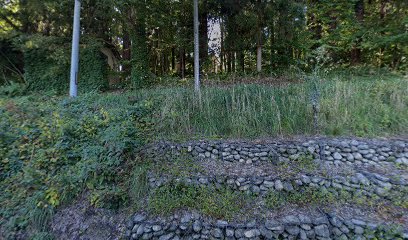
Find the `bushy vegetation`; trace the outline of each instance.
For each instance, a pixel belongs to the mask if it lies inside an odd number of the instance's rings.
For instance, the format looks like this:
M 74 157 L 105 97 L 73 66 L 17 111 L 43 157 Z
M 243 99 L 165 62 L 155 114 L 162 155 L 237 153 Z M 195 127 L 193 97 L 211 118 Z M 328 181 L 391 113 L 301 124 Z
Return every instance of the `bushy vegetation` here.
M 171 165 L 155 166 L 144 161 L 133 161 L 135 152 L 143 143 L 160 139 L 170 139 L 174 140 L 203 137 L 215 138 L 283 136 L 293 134 L 314 134 L 311 95 L 315 90 L 313 81 L 305 80 L 304 82 L 280 86 L 256 84 L 250 85 L 243 84 L 220 87 L 206 87 L 202 89 L 201 99 L 197 99 L 192 89 L 186 87 L 146 89 L 122 94 L 90 94 L 74 99 L 35 94 L 22 97 L 4 97 L 0 99 L 0 203 L 2 207 L 0 212 L 2 229 L 12 236 L 29 225 L 31 233 L 47 236 L 45 227 L 55 208 L 70 201 L 82 193 L 87 192 L 91 203 L 96 206 L 115 208 L 129 204 L 136 205 L 147 192 L 146 174 L 150 166 L 162 172 L 170 171 L 181 177 L 200 170 L 197 165 L 182 158 Z M 329 135 L 383 136 L 407 133 L 408 120 L 408 82 L 406 78 L 386 75 L 374 78 L 369 76 L 352 79 L 336 79 L 318 80 L 319 104 L 319 132 Z M 193 187 L 174 184 L 159 189 L 151 198 L 150 211 L 158 213 L 168 213 L 180 207 L 196 207 L 208 214 L 229 218 L 238 209 L 228 209 L 235 204 L 223 204 L 240 200 L 242 196 L 220 189 L 197 189 Z M 315 166 L 310 156 L 300 156 L 292 161 L 301 170 L 313 170 Z M 196 206 L 201 201 L 202 205 Z
M 152 196 L 149 197 L 148 208 L 152 213 L 159 214 L 170 214 L 177 210 L 184 209 L 197 210 L 207 215 L 220 219 L 230 219 L 242 210 L 249 197 L 243 193 L 235 192 L 232 190 L 225 188 L 220 188 L 188 185 L 181 183 L 174 182 L 174 183 L 167 184 L 159 188 L 153 192 Z
M 70 54 L 70 46 L 66 38 L 56 37 L 48 37 L 39 35 L 35 35 L 28 38 L 22 38 L 20 39 L 24 55 L 25 64 L 24 69 L 24 77 L 30 91 L 54 91 L 59 94 L 67 92 L 69 84 Z M 98 91 L 107 89 L 108 85 L 107 74 L 107 64 L 100 50 L 103 45 L 97 39 L 88 38 L 83 41 L 80 53 L 80 74 L 78 77 L 78 83 L 80 92 L 85 93 L 93 91 Z
M 341 75 L 323 77 L 297 84 L 292 84 L 282 87 L 256 84 L 246 85 L 234 85 L 222 87 L 207 87 L 202 90 L 201 99 L 198 99 L 193 90 L 182 88 L 163 88 L 141 91 L 142 96 L 154 95 L 158 99 L 158 106 L 156 110 L 159 131 L 157 136 L 165 138 L 171 137 L 175 139 L 197 137 L 259 137 L 313 134 L 370 136 L 403 134 L 407 133 L 408 119 L 408 79 L 398 76 L 391 76 L 371 75 L 360 77 L 345 74 Z M 317 85 L 319 112 L 318 116 L 319 128 L 315 129 L 313 123 L 313 111 L 311 99 Z
M 115 208 L 122 206 L 128 201 L 128 196 L 125 182 L 132 166 L 133 154 L 144 141 L 148 135 L 149 123 L 150 102 L 146 100 L 135 103 L 129 103 L 127 98 L 113 95 L 101 97 L 97 95 L 88 95 L 77 99 L 68 99 L 48 97 L 31 96 L 14 99 L 0 99 L 0 106 L 0 203 L 2 207 L 0 211 L 0 224 L 8 235 L 6 237 L 11 239 L 22 229 L 29 225 L 32 233 L 43 234 L 54 209 L 59 206 L 70 201 L 82 193 L 90 192 L 90 200 L 94 205 Z

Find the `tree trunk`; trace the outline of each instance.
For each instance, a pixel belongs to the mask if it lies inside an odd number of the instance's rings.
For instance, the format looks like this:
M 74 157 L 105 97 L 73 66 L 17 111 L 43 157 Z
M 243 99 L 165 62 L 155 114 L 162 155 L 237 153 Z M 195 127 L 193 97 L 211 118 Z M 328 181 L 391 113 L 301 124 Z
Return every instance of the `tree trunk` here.
M 176 62 L 175 57 L 176 59 L 175 54 L 175 47 L 172 47 L 171 54 L 171 59 L 172 57 L 171 61 L 171 65 L 172 71 L 174 71 L 176 66 Z
M 185 77 L 185 52 L 184 48 L 181 48 L 179 52 L 179 73 L 182 79 L 186 78 Z
M 199 17 L 198 0 L 194 0 L 194 75 L 195 83 L 194 85 L 195 91 L 199 92 L 200 90 L 200 69 L 199 50 Z
M 262 71 L 262 46 L 258 44 L 257 49 L 257 71 L 260 72 Z
M 245 52 L 246 51 L 242 50 L 240 52 L 240 61 L 241 69 L 244 74 L 245 71 Z
M 222 72 L 224 71 L 225 61 L 225 55 L 224 50 L 225 52 L 224 45 L 224 31 L 223 22 L 221 18 L 220 20 L 220 28 L 221 36 L 221 40 L 219 41 L 221 41 L 220 45 L 221 43 L 220 60 L 220 72 Z
M 227 59 L 228 57 L 227 62 L 227 71 L 230 73 L 232 69 L 232 53 L 229 51 L 227 54 Z
M 200 61 L 201 65 L 205 64 L 208 58 L 208 9 L 207 0 L 203 0 L 201 5 L 200 11 L 199 22 L 199 32 L 200 38 L 199 36 L 200 56 Z
M 122 59 L 124 62 L 123 67 L 122 65 L 122 70 L 125 74 L 129 74 L 130 73 L 130 69 L 131 51 L 131 42 L 129 34 L 127 31 L 124 31 L 123 40 L 123 46 Z
M 361 63 L 361 50 L 360 45 L 362 40 L 359 36 L 351 51 L 351 62 L 353 65 Z M 364 0 L 358 0 L 355 5 L 355 16 L 359 24 L 362 25 L 364 20 L 364 10 L 365 12 L 364 4 Z

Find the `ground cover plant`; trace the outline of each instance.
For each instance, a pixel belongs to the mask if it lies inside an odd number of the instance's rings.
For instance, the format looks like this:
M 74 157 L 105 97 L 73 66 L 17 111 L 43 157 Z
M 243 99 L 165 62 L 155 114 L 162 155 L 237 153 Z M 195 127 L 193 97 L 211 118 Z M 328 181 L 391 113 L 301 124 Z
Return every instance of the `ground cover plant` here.
M 127 200 L 126 188 L 122 186 L 128 172 L 131 167 L 133 153 L 142 145 L 149 127 L 148 121 L 149 103 L 145 101 L 129 104 L 127 98 L 118 97 L 114 95 L 101 97 L 97 95 L 89 95 L 74 100 L 62 98 L 31 96 L 15 99 L 0 99 L 0 106 L 1 117 L 0 122 L 0 202 L 2 207 L 0 213 L 0 223 L 2 231 L 6 238 L 13 239 L 28 226 L 32 236 L 44 234 L 49 220 L 55 208 L 69 202 L 85 191 L 90 191 L 90 200 L 94 205 L 115 208 L 123 206 Z
M 131 187 L 146 181 L 147 166 L 145 161 L 135 159 L 134 154 L 144 143 L 163 139 L 174 140 L 204 138 L 251 138 L 315 134 L 311 96 L 315 90 L 313 82 L 306 79 L 299 82 L 281 86 L 266 84 L 243 84 L 214 87 L 209 86 L 202 89 L 201 101 L 197 100 L 192 89 L 187 86 L 183 87 L 145 89 L 123 93 L 88 94 L 76 99 L 35 94 L 26 96 L 4 97 L 0 98 L 0 176 L 1 232 L 10 238 L 26 234 L 43 238 L 50 235 L 47 231 L 48 222 L 57 208 L 67 203 L 85 191 L 89 192 L 89 200 L 94 206 L 114 208 L 137 205 L 147 190 L 146 185 L 139 184 L 140 188 Z M 401 75 L 380 75 L 357 77 L 350 75 L 352 79 L 344 79 L 336 75 L 337 80 L 327 75 L 318 79 L 319 127 L 318 132 L 328 135 L 385 136 L 407 134 L 407 125 L 408 80 Z M 228 209 L 223 213 L 217 206 L 242 198 L 230 192 L 203 190 L 204 194 L 190 186 L 179 187 L 168 186 L 152 197 L 151 211 L 168 213 L 182 206 L 191 207 L 191 199 L 203 202 L 198 208 L 206 213 L 229 218 L 238 209 Z M 198 170 L 195 164 L 182 162 L 182 168 L 176 164 L 172 169 L 175 174 L 184 175 Z M 299 156 L 299 167 L 313 169 L 314 165 L 307 156 Z M 164 206 L 175 197 L 186 201 Z M 169 170 L 162 166 L 162 172 Z M 220 202 L 210 202 L 219 198 Z M 407 204 L 402 200 L 401 205 Z
M 408 99 L 408 79 L 402 76 L 380 75 L 356 77 L 352 75 L 338 75 L 334 77 L 329 76 L 319 77 L 315 80 L 306 81 L 302 83 L 279 87 L 255 84 L 245 85 L 232 85 L 224 87 L 208 87 L 203 89 L 201 100 L 196 97 L 194 91 L 184 88 L 164 88 L 140 91 L 143 96 L 154 95 L 158 100 L 156 115 L 160 120 L 157 126 L 159 130 L 157 137 L 183 139 L 194 137 L 227 138 L 257 138 L 269 136 L 282 136 L 310 134 L 372 136 L 402 135 L 407 133 Z M 316 84 L 317 88 L 319 106 L 318 119 L 318 129 L 315 129 L 313 122 L 313 109 L 311 99 L 315 91 Z

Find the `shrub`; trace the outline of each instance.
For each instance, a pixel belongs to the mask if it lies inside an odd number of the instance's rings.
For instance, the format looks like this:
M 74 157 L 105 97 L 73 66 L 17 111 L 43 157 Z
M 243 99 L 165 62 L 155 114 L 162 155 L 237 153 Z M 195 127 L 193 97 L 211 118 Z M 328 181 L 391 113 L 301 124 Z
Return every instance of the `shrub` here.
M 71 51 L 70 40 L 65 38 L 49 37 L 38 35 L 34 35 L 29 38 L 23 40 L 23 44 L 25 68 L 25 78 L 30 90 L 41 91 L 48 91 L 52 90 L 58 93 L 66 93 L 68 90 L 70 75 L 70 57 Z M 79 73 L 78 88 L 80 92 L 86 92 L 103 90 L 108 87 L 107 70 L 107 64 L 100 51 L 102 45 L 97 39 L 86 38 L 82 40 L 80 52 L 80 58 Z
M 116 208 L 127 203 L 128 199 L 124 183 L 132 168 L 130 159 L 145 140 L 146 135 L 146 128 L 152 106 L 146 101 L 140 101 L 136 103 L 129 103 L 126 98 L 114 96 L 105 96 L 101 98 L 97 95 L 90 94 L 76 99 L 67 99 L 30 96 L 14 100 L 6 99 L 0 100 L 0 174 L 0 202 L 2 206 L 0 213 L 1 224 L 7 229 L 7 239 L 12 239 L 15 233 L 29 225 L 35 228 L 34 232 L 43 233 L 53 209 L 74 198 L 85 191 L 89 191 L 93 205 Z M 35 220 L 34 224 L 28 220 Z

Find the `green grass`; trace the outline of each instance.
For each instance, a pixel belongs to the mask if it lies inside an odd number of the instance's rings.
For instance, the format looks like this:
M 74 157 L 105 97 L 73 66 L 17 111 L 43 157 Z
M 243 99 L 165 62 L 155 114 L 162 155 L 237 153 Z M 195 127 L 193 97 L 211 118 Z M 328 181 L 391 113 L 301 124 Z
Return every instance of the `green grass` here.
M 318 189 L 310 187 L 306 187 L 295 191 L 289 192 L 271 191 L 266 195 L 265 200 L 266 206 L 271 209 L 281 208 L 286 204 L 295 204 L 301 206 L 310 206 L 326 204 L 334 203 L 336 196 L 332 193 L 326 190 Z
M 306 82 L 280 87 L 261 85 L 235 85 L 223 87 L 203 87 L 200 101 L 191 88 L 180 87 L 148 89 L 122 94 L 88 94 L 75 99 L 36 94 L 11 98 L 0 96 L 0 216 L 0 224 L 9 238 L 30 225 L 41 235 L 46 233 L 44 228 L 55 208 L 70 201 L 85 191 L 89 191 L 92 203 L 97 206 L 119 207 L 137 201 L 145 195 L 146 169 L 133 159 L 136 149 L 146 142 L 160 139 L 183 140 L 202 137 L 213 138 L 256 138 L 277 136 L 314 134 L 312 109 L 310 100 L 313 84 Z M 386 75 L 366 75 L 359 77 L 337 76 L 319 80 L 320 100 L 320 132 L 329 135 L 384 136 L 408 134 L 408 79 L 400 76 Z M 188 186 L 176 186 L 161 187 L 152 198 L 151 210 L 155 212 L 169 212 L 181 206 L 197 207 L 208 215 L 228 217 L 241 209 L 236 203 L 245 198 L 227 190 L 210 189 L 198 189 Z M 181 159 L 170 168 L 174 174 L 183 176 L 200 168 L 194 163 Z M 313 169 L 314 165 L 309 158 L 299 158 L 299 167 Z M 133 183 L 128 183 L 133 169 Z M 130 190 L 129 185 L 139 187 Z M 401 201 L 401 205 L 405 206 L 406 202 Z
M 249 197 L 243 193 L 235 192 L 225 188 L 218 189 L 209 185 L 210 187 L 186 185 L 182 183 L 169 183 L 155 190 L 149 198 L 147 207 L 150 212 L 157 214 L 168 215 L 179 209 L 192 209 L 197 210 L 204 214 L 220 219 L 230 219 L 242 210 Z
M 272 136 L 305 135 L 314 134 L 312 105 L 311 98 L 313 87 L 312 81 L 283 87 L 260 85 L 235 85 L 224 87 L 204 87 L 202 91 L 201 102 L 192 89 L 182 88 L 172 88 L 143 90 L 136 93 L 140 99 L 147 98 L 154 98 L 157 122 L 157 131 L 156 138 L 188 139 L 201 137 L 220 138 L 255 138 Z M 359 77 L 337 76 L 318 80 L 318 88 L 320 92 L 319 133 L 327 135 L 384 136 L 400 134 L 406 134 L 408 130 L 408 79 L 400 76 L 365 76 Z

